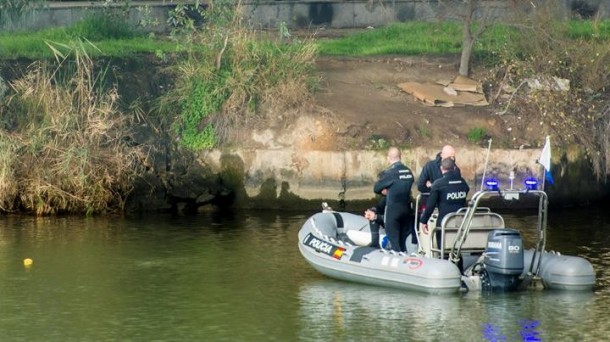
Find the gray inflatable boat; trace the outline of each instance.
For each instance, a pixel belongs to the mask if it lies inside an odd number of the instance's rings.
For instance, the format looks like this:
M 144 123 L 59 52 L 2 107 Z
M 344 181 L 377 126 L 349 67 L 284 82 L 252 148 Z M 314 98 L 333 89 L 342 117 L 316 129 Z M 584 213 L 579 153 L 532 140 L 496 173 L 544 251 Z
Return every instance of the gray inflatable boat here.
M 369 247 L 370 239 L 369 221 L 362 216 L 344 212 L 337 212 L 327 208 L 307 219 L 298 235 L 299 250 L 309 264 L 321 273 L 333 278 L 372 285 L 385 286 L 436 294 L 453 293 L 461 290 L 480 291 L 509 291 L 533 288 L 574 291 L 591 291 L 596 283 L 595 273 L 590 263 L 584 258 L 545 251 L 548 197 L 545 192 L 533 189 L 511 190 L 478 191 L 471 199 L 468 207 L 444 217 L 440 228 L 433 229 L 427 234 L 416 231 L 416 244 L 410 244 L 411 238 L 407 238 L 407 253 Z M 478 207 L 482 198 L 500 196 L 503 200 L 513 201 L 525 198 L 539 200 L 537 236 L 534 248 L 525 250 L 519 231 L 505 227 L 503 217 L 485 207 Z M 436 229 L 441 229 L 440 244 L 436 241 Z M 428 227 L 436 227 L 434 214 Z

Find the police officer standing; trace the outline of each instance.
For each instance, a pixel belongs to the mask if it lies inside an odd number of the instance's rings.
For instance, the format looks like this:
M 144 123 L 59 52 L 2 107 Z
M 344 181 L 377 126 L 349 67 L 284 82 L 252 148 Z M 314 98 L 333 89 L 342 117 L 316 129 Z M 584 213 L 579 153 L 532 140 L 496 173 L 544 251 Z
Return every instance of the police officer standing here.
M 450 158 L 455 161 L 456 152 L 454 147 L 450 145 L 445 145 L 433 160 L 428 161 L 423 167 L 417 182 L 417 189 L 422 194 L 430 193 L 432 184 L 435 180 L 442 178 L 443 174 L 441 170 L 441 162 L 443 159 Z M 421 206 L 425 206 L 428 196 L 426 195 L 421 195 Z M 456 164 L 455 170 L 460 171 Z M 421 207 L 419 212 L 424 209 Z
M 439 214 L 436 222 L 438 227 L 440 227 L 443 219 L 448 213 L 454 212 L 465 206 L 467 194 L 469 191 L 469 187 L 456 168 L 454 159 L 450 158 L 446 158 L 441 161 L 442 178 L 436 180 L 432 184 L 429 197 L 426 203 L 426 208 L 420 219 L 423 233 L 428 234 L 428 221 L 437 206 L 439 210 Z M 441 232 L 439 229 L 436 235 L 437 243 L 440 249 L 440 242 Z
M 387 161 L 390 165 L 389 168 L 380 173 L 378 181 L 374 184 L 374 193 L 385 196 L 377 206 L 375 211 L 370 209 L 365 212 L 365 217 L 372 221 L 372 227 L 374 222 L 382 220 L 386 233 L 391 244 L 391 248 L 396 251 L 406 251 L 406 244 L 405 242 L 410 230 L 410 219 L 411 188 L 414 182 L 414 178 L 410 169 L 401 162 L 401 153 L 399 149 L 395 147 L 391 147 L 388 151 Z M 375 243 L 375 233 L 372 229 L 373 246 Z M 383 215 L 377 215 L 383 211 Z

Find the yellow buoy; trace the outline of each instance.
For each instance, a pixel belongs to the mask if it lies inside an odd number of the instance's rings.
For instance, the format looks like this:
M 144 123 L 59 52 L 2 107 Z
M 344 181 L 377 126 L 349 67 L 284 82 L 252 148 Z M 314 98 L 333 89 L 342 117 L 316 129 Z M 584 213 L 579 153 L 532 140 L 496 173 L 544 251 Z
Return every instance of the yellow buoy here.
M 23 260 L 24 267 L 25 266 L 31 266 L 33 264 L 33 260 L 29 258 L 27 258 Z

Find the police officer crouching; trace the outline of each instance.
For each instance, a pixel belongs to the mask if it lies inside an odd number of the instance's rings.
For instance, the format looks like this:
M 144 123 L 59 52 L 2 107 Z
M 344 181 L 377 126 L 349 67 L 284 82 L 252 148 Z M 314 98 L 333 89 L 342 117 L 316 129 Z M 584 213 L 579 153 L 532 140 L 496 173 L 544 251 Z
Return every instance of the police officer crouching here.
M 455 161 L 451 158 L 446 158 L 441 161 L 441 170 L 443 174 L 442 178 L 436 180 L 432 185 L 429 197 L 426 203 L 426 208 L 420 219 L 423 233 L 428 234 L 428 222 L 435 208 L 438 207 L 439 213 L 436 222 L 436 227 L 441 227 L 442 220 L 448 214 L 456 211 L 465 206 L 467 195 L 469 191 L 469 187 L 467 183 L 456 169 Z M 441 229 L 436 230 L 436 238 L 438 247 L 441 248 Z

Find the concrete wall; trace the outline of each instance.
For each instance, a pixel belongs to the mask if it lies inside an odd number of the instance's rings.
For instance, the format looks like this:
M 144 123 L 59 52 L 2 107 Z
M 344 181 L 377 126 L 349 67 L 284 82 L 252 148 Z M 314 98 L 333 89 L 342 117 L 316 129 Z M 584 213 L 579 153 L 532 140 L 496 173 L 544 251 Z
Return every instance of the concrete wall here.
M 387 151 L 302 151 L 291 149 L 281 149 L 279 150 L 257 150 L 251 151 L 235 150 L 230 152 L 240 156 L 244 163 L 244 185 L 249 196 L 254 197 L 258 195 L 262 183 L 267 179 L 272 178 L 279 184 L 286 182 L 293 193 L 304 199 L 330 199 L 337 198 L 341 192 L 345 192 L 345 200 L 361 200 L 373 197 L 372 186 L 376 180 L 378 173 L 387 167 L 385 158 Z M 540 167 L 535 162 L 540 154 L 540 150 L 495 150 L 490 158 L 487 175 L 497 177 L 507 185 L 510 171 L 516 171 L 515 184 L 521 186 L 526 176 L 540 176 Z M 479 188 L 485 165 L 486 149 L 474 147 L 469 149 L 459 149 L 458 154 L 458 162 L 464 178 L 469 182 L 472 188 Z M 439 151 L 420 148 L 403 151 L 403 161 L 416 175 L 420 174 L 425 163 Z M 205 165 L 216 165 L 216 171 L 221 173 L 219 160 L 222 153 L 218 152 L 205 155 Z
M 129 21 L 132 25 L 137 26 L 143 21 L 156 21 L 159 25 L 150 25 L 146 26 L 146 30 L 151 31 L 163 32 L 168 30 L 167 22 L 169 11 L 175 7 L 175 3 L 168 1 L 141 1 L 126 7 L 120 2 L 111 3 L 106 6 L 103 1 L 92 1 L 90 2 L 49 2 L 43 7 L 24 14 L 21 18 L 11 19 L 4 16 L 0 22 L 0 28 L 4 30 L 16 31 L 27 30 L 35 30 L 52 27 L 62 27 L 71 25 L 89 16 L 103 15 L 104 11 L 114 11 L 118 13 L 128 12 Z
M 333 202 L 343 200 L 347 202 L 365 201 L 374 198 L 372 188 L 379 172 L 387 167 L 385 158 L 387 151 L 312 151 L 289 148 L 248 150 L 244 149 L 216 150 L 201 155 L 198 162 L 211 168 L 213 172 L 222 174 L 227 164 L 223 164 L 222 159 L 231 156 L 231 166 L 240 165 L 239 174 L 248 200 L 256 199 L 263 191 L 267 193 L 275 191 L 275 196 L 263 198 L 267 203 L 275 198 L 281 199 L 282 193 L 289 193 L 300 199 L 312 201 L 317 204 L 323 201 Z M 536 161 L 540 157 L 541 149 L 492 149 L 486 166 L 487 149 L 474 146 L 457 150 L 457 161 L 463 176 L 471 188 L 470 196 L 481 188 L 484 171 L 486 178 L 492 177 L 498 180 L 502 189 L 511 188 L 510 174 L 514 172 L 513 188 L 523 189 L 525 177 L 534 177 L 542 181 L 542 168 Z M 601 189 L 593 176 L 590 168 L 577 166 L 583 163 L 581 154 L 574 152 L 558 152 L 553 158 L 553 171 L 556 185 L 546 188 L 554 204 L 573 204 L 601 198 L 607 194 L 607 189 Z M 425 163 L 436 155 L 439 151 L 419 147 L 402 151 L 402 160 L 414 173 L 418 177 Z M 418 196 L 415 184 L 412 195 Z
M 404 22 L 416 20 L 427 21 L 454 19 L 458 18 L 460 10 L 458 5 L 464 3 L 459 0 L 446 0 L 447 6 L 441 6 L 439 0 L 393 0 L 389 1 L 371 0 L 302 0 L 298 1 L 286 0 L 269 1 L 251 0 L 243 2 L 245 10 L 244 14 L 255 25 L 266 27 L 277 27 L 282 21 L 289 27 L 296 27 L 323 26 L 333 28 L 348 28 L 384 25 L 393 22 Z M 546 2 L 550 3 L 560 16 L 566 17 L 577 11 L 581 15 L 598 16 L 602 18 L 610 17 L 608 0 L 534 0 L 525 2 L 521 9 L 526 12 L 537 10 L 535 4 L 541 5 Z M 500 18 L 507 14 L 507 6 L 513 2 L 505 0 L 485 0 L 484 10 L 475 11 L 475 16 L 496 17 Z
M 282 22 L 291 28 L 317 26 L 333 28 L 346 28 L 376 26 L 398 21 L 402 22 L 414 20 L 435 20 L 446 18 L 436 0 L 393 0 L 389 1 L 371 0 L 302 0 L 298 1 L 268 0 L 246 0 L 242 2 L 244 15 L 252 26 L 276 28 Z M 134 26 L 143 20 L 147 21 L 156 20 L 159 26 L 146 26 L 147 31 L 167 31 L 168 11 L 174 8 L 178 1 L 167 1 L 132 1 L 127 9 L 122 0 L 107 4 L 103 1 L 80 2 L 76 1 L 62 2 L 47 2 L 44 8 L 35 10 L 16 20 L 10 20 L 4 16 L 0 22 L 0 29 L 7 30 L 39 29 L 49 27 L 68 26 L 91 14 L 96 15 L 109 8 L 119 11 L 128 10 L 129 20 Z M 597 9 L 597 14 L 602 18 L 610 17 L 608 1 L 596 0 L 547 0 L 557 4 L 560 13 L 568 14 L 578 4 L 582 4 L 578 8 L 580 12 L 589 13 L 591 9 Z M 496 16 L 501 16 L 506 12 L 505 8 L 507 1 L 499 0 L 488 0 L 488 5 Z M 526 10 L 533 10 L 528 5 Z

